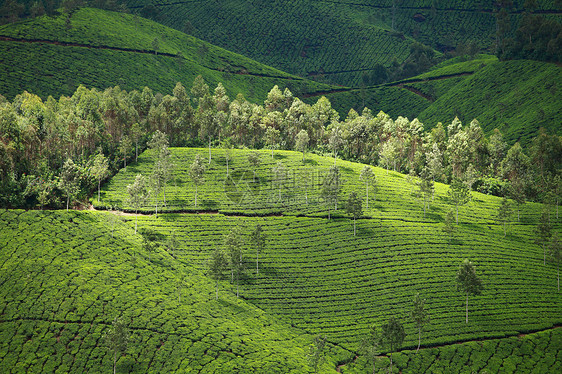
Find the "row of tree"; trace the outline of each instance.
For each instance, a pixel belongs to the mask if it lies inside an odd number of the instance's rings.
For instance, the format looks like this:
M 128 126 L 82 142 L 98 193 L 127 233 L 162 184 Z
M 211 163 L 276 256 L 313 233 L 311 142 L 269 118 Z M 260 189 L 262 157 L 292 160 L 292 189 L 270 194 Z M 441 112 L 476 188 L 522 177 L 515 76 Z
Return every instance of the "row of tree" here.
M 107 157 L 110 174 L 135 157 L 157 130 L 168 136 L 170 146 L 200 146 L 204 141 L 209 147 L 209 163 L 212 159 L 211 147 L 223 144 L 234 147 L 307 150 L 337 156 L 416 175 L 425 174 L 435 181 L 448 182 L 454 178 L 462 179 L 472 189 L 499 195 L 516 194 L 523 199 L 545 199 L 557 189 L 558 194 L 554 200 L 559 200 L 562 141 L 558 135 L 549 135 L 542 131 L 533 141 L 527 154 L 517 142 L 510 149 L 497 128 L 488 138 L 476 119 L 465 127 L 457 118 L 446 127 L 439 123 L 430 131 L 425 131 L 421 121 L 399 117 L 394 120 L 381 111 L 376 116 L 366 107 L 361 114 L 352 109 L 343 121 L 325 96 L 310 106 L 294 96 L 287 88 L 283 92 L 275 85 L 262 105 L 248 102 L 240 93 L 232 102 L 220 82 L 212 93 L 200 75 L 195 80 L 190 93 L 178 82 L 171 95 L 154 94 L 149 88 L 128 93 L 117 87 L 101 91 L 80 86 L 71 98 L 63 96 L 57 101 L 50 96 L 44 103 L 38 96 L 25 92 L 10 102 L 0 96 L 0 200 L 2 206 L 28 207 L 40 204 L 37 191 L 50 184 L 56 192 L 63 165 L 69 158 L 84 171 L 94 162 L 90 159 L 101 152 Z M 95 190 L 97 180 L 80 172 L 80 190 L 83 197 Z M 63 193 L 59 191 L 50 203 L 52 207 L 63 205 Z M 30 185 L 40 186 L 29 190 Z

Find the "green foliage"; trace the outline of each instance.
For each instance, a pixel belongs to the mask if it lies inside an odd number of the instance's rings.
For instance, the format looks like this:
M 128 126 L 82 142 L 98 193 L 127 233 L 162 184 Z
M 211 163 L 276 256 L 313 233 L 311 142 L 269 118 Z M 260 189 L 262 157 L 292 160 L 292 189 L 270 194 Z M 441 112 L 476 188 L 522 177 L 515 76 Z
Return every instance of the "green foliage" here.
M 108 353 L 104 337 L 112 328 L 112 322 L 117 315 L 128 331 L 129 339 L 126 355 L 117 360 L 116 371 L 134 373 L 188 371 L 211 373 L 220 371 L 243 372 L 299 373 L 306 366 L 305 351 L 312 336 L 305 334 L 249 303 L 226 292 L 215 302 L 215 282 L 190 264 L 175 259 L 164 250 L 151 253 L 152 261 L 147 261 L 149 253 L 142 248 L 140 236 L 134 234 L 132 219 L 119 223 L 112 238 L 108 224 L 110 213 L 86 212 L 1 210 L 0 215 L 1 270 L 3 286 L 0 291 L 0 301 L 3 306 L 3 316 L 0 322 L 0 372 L 19 370 L 37 372 L 110 373 L 114 355 Z M 184 277 L 181 304 L 177 296 L 177 283 Z
M 308 358 L 309 362 L 313 369 L 315 374 L 318 373 L 319 366 L 325 361 L 325 351 L 326 347 L 327 337 L 319 334 L 315 337 L 313 341 L 309 347 Z
M 45 99 L 49 96 L 71 95 L 79 84 L 100 89 L 118 84 L 126 90 L 141 89 L 146 86 L 163 93 L 170 92 L 178 81 L 189 87 L 197 75 L 203 75 L 212 88 L 222 81 L 229 94 L 233 96 L 242 91 L 250 101 L 261 101 L 273 85 L 278 84 L 289 87 L 293 92 L 310 93 L 326 90 L 329 86 L 296 77 L 261 64 L 242 56 L 214 46 L 193 37 L 131 14 L 117 13 L 88 8 L 82 8 L 72 13 L 71 21 L 72 28 L 68 30 L 65 24 L 66 15 L 51 17 L 46 16 L 0 27 L 0 36 L 27 40 L 36 39 L 56 42 L 61 44 L 39 43 L 24 43 L 16 41 L 0 41 L 0 54 L 18 64 L 0 64 L 0 75 L 13 77 L 0 83 L 0 92 L 10 99 L 24 90 L 32 91 Z M 158 55 L 154 53 L 153 42 L 156 37 L 159 41 Z M 92 66 L 104 66 L 100 69 L 92 73 Z

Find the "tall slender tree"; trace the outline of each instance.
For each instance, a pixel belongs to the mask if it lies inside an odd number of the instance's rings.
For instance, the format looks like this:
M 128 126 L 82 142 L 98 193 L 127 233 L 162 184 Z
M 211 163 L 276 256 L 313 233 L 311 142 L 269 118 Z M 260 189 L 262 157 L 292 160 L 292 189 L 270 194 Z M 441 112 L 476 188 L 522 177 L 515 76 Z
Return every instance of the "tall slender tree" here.
M 462 292 L 466 294 L 466 323 L 468 323 L 468 299 L 470 294 L 475 295 L 480 295 L 483 289 L 482 281 L 480 279 L 476 274 L 475 269 L 471 262 L 467 259 L 465 259 L 458 269 L 456 278 L 457 286 L 457 290 Z
M 310 140 L 307 131 L 303 129 L 297 135 L 296 140 L 296 144 L 295 146 L 297 150 L 302 152 L 303 156 L 302 160 L 303 164 L 305 160 L 305 154 Z
M 261 162 L 260 154 L 258 152 L 254 151 L 248 154 L 248 161 L 251 166 L 252 166 L 253 172 L 253 180 L 255 183 L 256 177 L 256 169 L 260 166 Z
M 361 171 L 360 175 L 360 179 L 365 183 L 366 189 L 366 207 L 368 210 L 369 206 L 369 188 L 371 184 L 372 184 L 375 189 L 376 187 L 376 177 L 373 171 L 372 167 L 368 166 L 370 165 L 365 165 Z M 372 197 L 375 198 L 375 196 Z
M 189 175 L 195 186 L 195 207 L 197 207 L 197 200 L 198 186 L 205 182 L 205 175 L 206 169 L 201 156 L 198 153 L 190 167 L 189 171 Z
M 218 300 L 218 289 L 219 281 L 223 279 L 225 275 L 224 274 L 228 267 L 228 262 L 225 255 L 223 251 L 219 249 L 215 249 L 212 254 L 212 256 L 209 262 L 209 272 L 211 277 L 216 283 L 216 300 Z
M 75 165 L 72 159 L 68 158 L 65 162 L 62 169 L 59 180 L 58 186 L 65 194 L 67 198 L 66 206 L 66 210 L 68 211 L 71 200 L 74 201 L 80 190 L 79 185 L 79 169 L 77 165 Z
M 259 256 L 261 250 L 263 252 L 265 246 L 266 236 L 264 232 L 261 224 L 258 224 L 253 231 L 250 236 L 251 243 L 255 246 L 256 250 L 256 274 L 259 274 Z
M 562 260 L 562 242 L 559 237 L 557 233 L 554 233 L 550 240 L 549 247 L 549 251 L 550 257 L 557 267 L 557 282 L 558 292 L 560 289 L 560 284 L 559 267 Z
M 117 359 L 125 353 L 128 347 L 129 335 L 127 330 L 124 324 L 121 320 L 116 317 L 113 321 L 111 327 L 106 333 L 105 338 L 105 342 L 107 346 L 113 355 L 113 373 L 116 374 L 116 365 Z
M 392 372 L 392 353 L 399 348 L 403 341 L 406 335 L 404 331 L 403 325 L 393 315 L 383 327 L 382 325 L 381 342 L 383 346 L 387 346 L 390 350 L 390 372 Z
M 548 210 L 544 209 L 541 214 L 539 221 L 534 231 L 535 237 L 535 243 L 542 246 L 543 250 L 543 265 L 546 265 L 546 246 L 550 239 L 552 235 L 552 227 L 550 223 Z
M 463 206 L 469 202 L 471 198 L 471 194 L 466 184 L 462 182 L 462 180 L 455 178 L 451 184 L 448 191 L 448 196 L 450 200 L 455 207 L 456 211 L 456 222 L 458 226 L 458 216 L 459 206 Z
M 427 323 L 429 323 L 430 319 L 429 315 L 425 308 L 425 299 L 421 299 L 420 294 L 416 292 L 413 302 L 413 308 L 410 314 L 415 323 L 418 328 L 418 346 L 415 352 L 419 351 L 421 343 L 421 335 L 422 327 Z
M 362 207 L 362 201 L 357 195 L 354 191 L 349 194 L 348 200 L 346 206 L 346 212 L 351 215 L 352 215 L 354 224 L 354 236 L 356 236 L 356 219 L 360 217 L 361 216 L 363 212 Z
M 359 352 L 365 356 L 368 361 L 372 361 L 373 365 L 373 374 L 377 373 L 376 372 L 376 361 L 377 357 L 380 353 L 380 338 L 377 333 L 376 326 L 373 325 L 369 330 L 367 334 L 362 340 L 359 347 Z
M 327 337 L 320 334 L 315 337 L 313 341 L 309 347 L 308 358 L 311 365 L 313 367 L 314 373 L 318 373 L 319 366 L 324 362 L 325 358 L 325 350 L 327 341 Z
M 98 203 L 100 200 L 101 180 L 105 178 L 109 175 L 109 163 L 107 158 L 103 154 L 100 149 L 94 158 L 92 166 L 90 170 L 92 176 L 97 180 L 98 184 Z
M 135 209 L 135 235 L 137 231 L 137 214 L 139 209 L 146 204 L 148 197 L 149 193 L 146 184 L 145 178 L 141 174 L 137 174 L 136 178 L 134 183 L 127 186 L 127 191 L 130 205 Z

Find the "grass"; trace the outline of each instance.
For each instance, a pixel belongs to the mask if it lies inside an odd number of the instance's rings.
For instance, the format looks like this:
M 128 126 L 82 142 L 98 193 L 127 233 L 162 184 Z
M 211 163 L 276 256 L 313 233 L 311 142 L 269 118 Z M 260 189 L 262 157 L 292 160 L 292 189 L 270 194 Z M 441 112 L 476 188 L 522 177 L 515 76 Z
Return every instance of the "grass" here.
M 0 92 L 9 99 L 25 90 L 31 90 L 45 98 L 49 95 L 71 94 L 79 84 L 103 89 L 116 84 L 127 90 L 141 89 L 145 86 L 164 93 L 170 93 L 176 82 L 182 82 L 187 88 L 191 86 L 196 75 L 202 75 L 212 89 L 221 81 L 232 98 L 241 92 L 252 102 L 262 102 L 273 86 L 288 87 L 296 95 L 309 94 L 329 89 L 329 86 L 303 79 L 264 65 L 245 57 L 225 50 L 154 22 L 132 15 L 86 8 L 74 12 L 71 19 L 72 28 L 67 29 L 65 25 L 66 16 L 42 17 L 0 27 L 0 36 L 28 40 L 45 40 L 66 43 L 71 45 L 55 45 L 47 43 L 25 43 L 13 41 L 0 41 L 1 54 L 9 61 L 17 61 L 16 64 L 0 64 L 0 75 L 7 78 L 0 83 Z M 158 38 L 158 51 L 154 50 L 153 41 Z

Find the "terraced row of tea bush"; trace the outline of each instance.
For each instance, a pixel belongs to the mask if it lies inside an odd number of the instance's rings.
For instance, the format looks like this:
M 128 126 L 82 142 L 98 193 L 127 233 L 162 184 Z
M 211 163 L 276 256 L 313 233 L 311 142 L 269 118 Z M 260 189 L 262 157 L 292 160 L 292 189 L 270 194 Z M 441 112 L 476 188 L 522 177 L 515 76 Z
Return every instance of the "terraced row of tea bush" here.
M 463 372 L 494 373 L 500 372 L 507 373 L 554 373 L 562 371 L 562 349 L 562 332 L 560 328 L 548 330 L 514 337 L 481 341 L 475 341 L 433 348 L 422 349 L 418 352 L 414 351 L 403 351 L 392 356 L 395 364 L 402 373 L 420 373 L 424 372 L 457 373 Z M 372 362 L 367 362 L 362 356 L 354 363 L 342 367 L 341 373 L 361 373 L 372 367 Z M 388 367 L 388 360 L 379 359 L 376 364 L 380 373 Z
M 246 277 L 241 286 L 241 297 L 272 313 L 288 317 L 294 325 L 311 332 L 327 334 L 331 340 L 353 351 L 371 324 L 381 325 L 393 314 L 404 323 L 407 335 L 404 347 L 415 347 L 417 343 L 417 328 L 408 316 L 413 297 L 417 291 L 427 300 L 426 307 L 431 315 L 431 323 L 424 328 L 421 344 L 439 344 L 479 338 L 502 337 L 525 331 L 547 328 L 560 322 L 561 295 L 556 291 L 556 268 L 551 264 L 543 265 L 543 250 L 534 244 L 533 225 L 515 224 L 505 239 L 501 226 L 493 224 L 461 224 L 453 240 L 443 233 L 441 224 L 402 219 L 363 219 L 357 221 L 357 236 L 353 236 L 353 220 L 292 217 L 237 217 L 207 214 L 195 215 L 168 214 L 157 217 L 149 216 L 138 217 L 140 227 L 153 229 L 167 236 L 174 235 L 180 243 L 176 255 L 181 259 L 203 270 L 213 250 L 222 247 L 225 235 L 236 225 L 246 235 L 243 249 L 247 268 Z M 459 265 L 467 257 L 474 262 L 485 287 L 483 294 L 469 299 L 469 323 L 465 324 L 465 295 L 455 290 L 455 275 Z M 256 250 L 249 242 L 248 236 L 258 223 L 262 225 L 267 238 L 265 249 L 259 255 L 259 275 L 256 274 Z
M 21 41 L 0 41 L 0 49 L 5 60 L 0 65 L 0 74 L 11 79 L 1 79 L 0 92 L 10 99 L 24 90 L 32 91 L 45 98 L 49 95 L 72 94 L 79 84 L 102 89 L 118 84 L 126 90 L 141 89 L 146 86 L 163 93 L 170 92 L 177 82 L 182 82 L 186 87 L 190 87 L 195 77 L 200 74 L 212 88 L 219 82 L 223 83 L 231 98 L 242 92 L 250 101 L 261 102 L 275 84 L 288 88 L 297 95 L 329 90 L 329 86 L 296 77 L 261 64 L 246 57 L 232 53 L 154 22 L 136 16 L 93 9 L 83 8 L 72 14 L 71 21 L 72 29 L 65 26 L 66 15 L 51 17 L 46 16 L 0 27 L 0 36 L 16 39 Z M 45 40 L 51 43 L 26 43 L 20 40 Z M 57 45 L 52 43 L 62 43 L 66 45 Z
M 129 331 L 130 339 L 126 354 L 117 361 L 117 372 L 157 373 L 170 372 L 256 372 L 301 373 L 307 366 L 305 350 L 313 338 L 269 315 L 244 300 L 237 299 L 220 285 L 220 301 L 215 301 L 215 284 L 192 265 L 177 259 L 162 248 L 148 254 L 143 248 L 141 237 L 114 215 L 94 212 L 25 211 L 1 211 L 0 219 L 0 371 L 4 373 L 49 372 L 101 373 L 112 371 L 113 356 L 104 343 L 104 337 L 115 317 L 119 317 Z M 336 366 L 330 358 L 325 365 L 326 369 Z
M 562 70 L 554 64 L 524 60 L 517 60 L 489 64 L 472 75 L 466 77 L 440 97 L 419 115 L 420 120 L 425 123 L 435 124 L 439 121 L 446 122 L 452 117 L 458 116 L 461 121 L 470 121 L 477 117 L 486 133 L 498 127 L 509 142 L 519 141 L 523 144 L 528 144 L 541 126 L 554 133 L 561 133 L 562 129 L 559 125 L 559 115 L 562 103 Z
M 210 166 L 208 162 L 208 148 L 170 148 L 173 167 L 170 181 L 166 184 L 166 202 L 165 211 L 216 211 L 248 215 L 280 213 L 292 215 L 302 215 L 327 216 L 334 213 L 335 204 L 325 204 L 321 194 L 322 186 L 326 174 L 334 162 L 334 158 L 307 153 L 303 164 L 302 153 L 290 151 L 276 151 L 263 150 L 254 151 L 260 155 L 261 164 L 256 170 L 256 178 L 254 183 L 253 167 L 248 163 L 248 155 L 253 151 L 232 149 L 229 164 L 229 176 L 227 177 L 225 149 L 212 149 Z M 440 183 L 435 183 L 435 193 L 424 219 L 423 202 L 417 195 L 416 181 L 401 174 L 377 167 L 373 168 L 377 182 L 377 192 L 370 187 L 369 209 L 366 209 L 366 186 L 359 176 L 364 165 L 338 159 L 337 164 L 340 168 L 342 183 L 337 212 L 340 216 L 345 214 L 345 202 L 350 192 L 356 192 L 364 201 L 364 215 L 376 218 L 396 218 L 423 222 L 440 223 L 452 206 L 447 196 L 448 186 Z M 128 165 L 126 169 L 122 169 L 113 179 L 102 188 L 101 201 L 97 203 L 97 197 L 90 199 L 95 208 L 105 209 L 111 207 L 132 210 L 128 202 L 127 185 L 132 184 L 139 173 L 149 178 L 154 166 L 154 151 L 148 150 L 139 156 L 138 163 Z M 459 221 L 466 223 L 495 223 L 496 213 L 501 199 L 473 192 L 473 201 L 459 209 Z M 198 206 L 195 208 L 195 186 L 187 173 L 197 153 L 206 159 L 206 183 L 198 187 Z M 534 224 L 540 213 L 540 204 L 528 203 L 521 208 L 520 215 L 521 223 Z M 152 197 L 141 210 L 154 213 L 156 200 Z M 284 167 L 285 173 L 279 184 L 274 170 L 280 164 Z M 159 205 L 163 204 L 164 194 L 159 195 Z
M 199 38 L 288 72 L 302 76 L 313 75 L 328 72 L 356 71 L 351 76 L 341 77 L 337 80 L 327 77 L 329 81 L 348 86 L 358 84 L 363 69 L 371 69 L 377 64 L 389 66 L 395 58 L 400 63 L 409 56 L 409 47 L 413 39 L 392 31 L 386 23 L 365 23 L 356 17 L 355 9 L 330 2 L 304 1 L 257 1 L 251 2 L 238 0 L 221 2 L 204 1 L 188 2 L 140 0 L 127 1 L 128 7 L 134 10 L 149 5 L 154 5 L 157 9 L 153 17 L 163 23 L 179 30 L 184 30 Z

